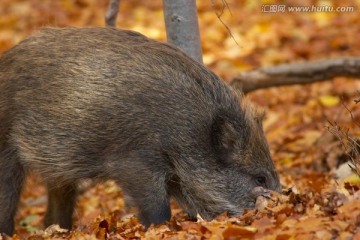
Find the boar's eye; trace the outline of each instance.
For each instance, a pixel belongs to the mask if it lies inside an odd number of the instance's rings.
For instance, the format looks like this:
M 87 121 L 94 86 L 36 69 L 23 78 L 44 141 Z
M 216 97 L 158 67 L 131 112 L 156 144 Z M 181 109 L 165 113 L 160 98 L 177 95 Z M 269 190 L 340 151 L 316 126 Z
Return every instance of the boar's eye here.
M 265 176 L 259 175 L 261 176 L 256 176 L 255 179 L 255 183 L 259 186 L 266 188 L 267 186 L 266 181 L 267 183 L 266 179 L 267 180 Z

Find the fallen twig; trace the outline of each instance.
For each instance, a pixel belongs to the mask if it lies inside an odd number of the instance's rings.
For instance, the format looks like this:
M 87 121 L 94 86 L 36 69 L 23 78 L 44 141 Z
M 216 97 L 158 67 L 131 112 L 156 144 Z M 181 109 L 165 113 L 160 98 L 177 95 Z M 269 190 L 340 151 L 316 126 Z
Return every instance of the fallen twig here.
M 360 78 L 360 58 L 354 57 L 345 57 L 343 58 L 338 58 L 323 60 L 312 61 L 301 63 L 282 64 L 277 66 L 265 68 L 261 68 L 251 71 L 241 73 L 239 76 L 235 77 L 231 83 L 233 87 L 242 89 L 245 93 L 264 88 L 287 85 L 300 84 L 304 84 L 322 81 L 330 80 L 335 77 L 340 77 L 338 76 Z

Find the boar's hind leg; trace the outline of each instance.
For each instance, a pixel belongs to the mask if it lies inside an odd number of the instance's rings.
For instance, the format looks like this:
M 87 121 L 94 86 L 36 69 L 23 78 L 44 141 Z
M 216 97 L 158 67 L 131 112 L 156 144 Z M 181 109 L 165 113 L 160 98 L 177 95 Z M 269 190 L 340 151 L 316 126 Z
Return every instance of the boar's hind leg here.
M 55 187 L 48 184 L 48 206 L 45 218 L 45 227 L 49 226 L 53 224 L 59 224 L 61 228 L 68 229 L 70 230 L 72 227 L 72 217 L 76 201 L 77 193 L 76 185 L 67 185 L 59 187 Z
M 1 237 L 1 233 L 4 233 L 10 236 L 13 234 L 14 228 L 14 217 L 16 213 L 18 203 L 23 183 L 25 176 L 24 170 L 17 157 L 15 151 L 11 151 L 3 145 L 0 149 L 0 239 Z

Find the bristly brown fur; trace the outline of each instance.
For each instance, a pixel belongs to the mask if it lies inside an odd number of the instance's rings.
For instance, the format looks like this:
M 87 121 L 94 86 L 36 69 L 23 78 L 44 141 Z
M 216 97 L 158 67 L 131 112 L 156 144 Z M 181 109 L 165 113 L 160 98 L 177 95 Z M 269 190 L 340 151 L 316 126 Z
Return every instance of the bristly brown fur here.
M 144 225 L 157 224 L 169 220 L 171 216 L 169 197 L 174 197 L 192 218 L 199 214 L 205 218 L 212 218 L 226 211 L 232 215 L 240 215 L 244 208 L 254 208 L 253 188 L 260 187 L 279 190 L 279 180 L 274 167 L 261 125 L 261 117 L 246 98 L 238 99 L 236 93 L 211 71 L 172 46 L 149 39 L 139 33 L 111 28 L 47 28 L 26 39 L 0 57 L 0 231 L 11 235 L 14 230 L 14 218 L 22 186 L 27 170 L 31 169 L 41 175 L 48 187 L 49 202 L 44 225 L 56 224 L 71 230 L 73 213 L 78 193 L 77 184 L 84 179 L 115 180 L 139 212 L 139 218 Z

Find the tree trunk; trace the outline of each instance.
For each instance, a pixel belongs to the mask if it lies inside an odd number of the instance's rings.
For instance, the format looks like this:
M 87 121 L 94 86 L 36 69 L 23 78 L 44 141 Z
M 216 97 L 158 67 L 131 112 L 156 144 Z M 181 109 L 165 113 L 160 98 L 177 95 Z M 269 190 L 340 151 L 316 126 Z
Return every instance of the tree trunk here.
M 196 3 L 195 0 L 163 0 L 163 6 L 166 29 L 168 43 L 170 43 L 178 47 L 191 57 L 201 63 L 203 63 L 202 58 L 202 54 L 200 36 L 198 23 Z
M 108 27 L 116 27 L 116 21 L 119 8 L 119 1 L 121 0 L 109 0 L 109 3 L 108 8 L 105 15 L 105 25 Z

